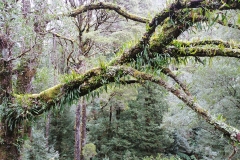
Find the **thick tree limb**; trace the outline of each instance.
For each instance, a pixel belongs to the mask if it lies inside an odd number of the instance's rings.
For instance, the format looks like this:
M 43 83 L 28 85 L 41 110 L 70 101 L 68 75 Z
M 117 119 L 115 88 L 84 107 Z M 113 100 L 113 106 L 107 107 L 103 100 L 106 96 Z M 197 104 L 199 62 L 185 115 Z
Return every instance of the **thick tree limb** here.
M 90 10 L 94 10 L 103 9 L 113 10 L 124 17 L 131 20 L 143 23 L 145 23 L 149 22 L 149 19 L 132 14 L 131 14 L 126 11 L 121 7 L 111 3 L 98 2 L 100 3 L 94 3 L 86 5 L 80 6 L 80 7 L 75 9 L 68 14 L 68 16 L 74 17 L 78 15 L 79 14 L 81 14 Z
M 25 112 L 18 116 L 19 117 L 24 116 L 28 113 L 36 114 L 36 113 L 40 114 L 45 111 L 56 105 L 63 105 L 59 103 L 67 103 L 67 99 L 72 101 L 80 96 L 83 96 L 96 89 L 111 82 L 115 82 L 116 78 L 113 77 L 122 77 L 128 75 L 132 76 L 137 79 L 150 81 L 160 85 L 170 92 L 172 93 L 185 103 L 185 104 L 193 110 L 200 116 L 205 119 L 208 123 L 212 125 L 217 129 L 224 133 L 224 134 L 232 139 L 232 140 L 237 141 L 237 136 L 240 131 L 237 129 L 223 122 L 221 122 L 215 118 L 206 110 L 196 103 L 191 96 L 187 96 L 183 91 L 175 88 L 171 86 L 164 81 L 160 78 L 147 73 L 141 72 L 132 68 L 123 66 L 113 66 L 115 67 L 100 68 L 96 68 L 77 78 L 67 83 L 57 85 L 38 94 L 33 94 L 23 98 L 24 100 L 35 104 L 36 107 L 26 108 Z M 66 98 L 66 96 L 73 93 L 76 94 L 71 98 Z M 19 100 L 24 97 L 19 96 L 15 96 Z M 103 84 L 102 78 L 105 78 L 105 82 Z M 41 105 L 44 103 L 46 105 Z M 34 106 L 33 104 L 30 106 Z M 36 105 L 41 104 L 38 106 Z
M 182 20 L 181 22 L 176 20 L 176 24 L 170 24 L 169 22 L 170 20 L 169 16 L 169 12 L 164 10 L 160 14 L 155 16 L 150 24 L 149 23 L 149 28 L 142 38 L 136 45 L 132 47 L 128 50 L 123 53 L 118 57 L 112 61 L 109 65 L 117 65 L 127 63 L 131 61 L 136 58 L 137 55 L 143 51 L 145 47 L 149 46 L 149 50 L 152 52 L 156 52 L 160 53 L 164 51 L 162 50 L 168 45 L 182 33 L 182 31 L 187 29 L 192 23 L 183 24 Z M 183 17 L 183 13 L 181 12 L 175 12 L 177 18 L 182 18 L 186 21 L 183 23 L 187 22 L 188 21 L 192 21 L 192 16 L 188 15 L 190 17 Z M 164 21 L 162 26 L 161 29 L 160 33 L 158 33 L 152 38 L 153 32 L 154 34 L 156 27 L 163 21 Z
M 121 55 L 123 56 L 121 56 L 109 64 L 111 65 L 115 65 L 127 63 L 131 61 L 131 59 L 134 59 L 138 53 L 142 52 L 144 48 L 144 44 L 148 43 L 148 41 L 152 35 L 156 28 L 160 23 L 161 21 L 164 21 L 162 28 L 162 31 L 150 41 L 150 51 L 153 52 L 160 52 L 165 51 L 167 50 L 163 50 L 172 40 L 176 38 L 180 35 L 182 31 L 180 27 L 180 26 L 185 25 L 185 30 L 189 27 L 181 22 L 177 21 L 177 23 L 173 25 L 169 25 L 169 22 L 164 20 L 168 17 L 169 12 L 165 10 L 158 14 L 160 15 L 155 16 L 149 26 L 151 26 L 150 27 L 143 37 L 141 41 L 136 45 L 126 52 Z M 57 93 L 62 93 L 61 90 L 64 90 L 70 86 L 66 85 L 63 85 L 59 84 L 61 85 L 55 86 L 58 88 L 50 88 L 50 89 L 40 93 L 41 94 L 34 95 L 33 94 L 31 98 L 35 99 L 39 99 L 48 103 L 49 104 L 56 105 L 54 104 L 58 102 L 54 100 L 52 99 L 54 98 L 61 99 L 63 95 L 59 95 L 60 97 L 55 97 L 55 94 L 52 93 L 52 91 L 57 91 Z M 88 84 L 90 83 L 93 90 L 99 87 L 99 83 L 93 83 L 88 81 L 91 79 L 86 79 L 86 75 L 90 74 L 91 75 L 95 75 L 99 70 L 94 69 L 87 73 L 86 72 L 85 79 L 78 79 L 76 83 L 82 83 L 84 82 Z M 170 56 L 187 56 L 192 55 L 192 51 L 187 54 L 180 53 L 180 52 L 177 48 L 175 47 L 176 48 L 168 48 L 168 50 L 170 49 L 171 53 L 175 54 Z M 177 19 L 178 18 L 182 17 L 183 14 L 184 13 L 180 12 L 175 14 Z M 81 93 L 85 93 L 85 94 L 91 91 L 87 86 L 87 90 L 81 90 Z M 185 17 L 185 20 L 191 21 L 193 20 L 190 14 L 189 17 Z M 205 54 L 205 56 L 216 56 L 215 51 L 214 54 Z M 108 77 L 105 77 L 103 73 L 102 76 L 98 79 L 105 79 Z M 178 54 L 174 53 L 175 51 L 179 51 L 179 53 Z M 202 52 L 199 52 L 200 55 L 204 56 Z M 194 57 L 195 56 L 200 56 L 195 53 Z M 68 94 L 68 92 L 64 92 L 64 94 Z M 53 94 L 54 97 L 50 96 Z M 231 49 L 231 54 L 233 51 Z
M 213 10 L 224 10 L 235 9 L 239 9 L 240 7 L 240 2 L 239 4 L 238 0 L 187 0 L 187 3 L 181 5 L 186 6 L 192 8 L 202 7 L 205 8 Z
M 198 47 L 202 46 L 221 47 L 229 48 L 232 49 L 230 48 L 240 49 L 240 45 L 235 42 L 235 43 L 233 42 L 229 43 L 231 42 L 227 42 L 220 40 L 208 40 L 192 41 L 186 41 L 174 40 L 172 44 L 177 47 L 196 47 L 194 46 Z
M 165 54 L 168 54 L 172 57 L 185 57 L 189 56 L 206 57 L 213 57 L 217 56 L 228 57 L 240 58 L 240 49 L 223 48 L 209 47 L 181 47 L 179 48 L 171 46 L 164 51 Z
M 165 11 L 168 11 L 170 16 L 170 12 L 174 12 L 174 11 L 186 8 L 198 8 L 200 7 L 213 10 L 214 9 L 223 10 L 236 9 L 240 9 L 240 5 L 239 2 L 235 1 L 228 1 L 226 4 L 224 1 L 220 0 L 207 1 L 205 0 L 188 0 L 187 2 L 181 3 L 179 1 L 170 5 L 169 6 Z M 69 16 L 74 17 L 79 14 L 81 14 L 90 10 L 106 9 L 115 11 L 119 14 L 128 19 L 129 19 L 143 23 L 145 23 L 149 22 L 149 19 L 132 14 L 131 14 L 126 11 L 121 7 L 117 5 L 110 3 L 100 2 L 98 3 L 94 3 L 86 5 L 83 5 L 71 11 L 71 12 L 65 15 Z

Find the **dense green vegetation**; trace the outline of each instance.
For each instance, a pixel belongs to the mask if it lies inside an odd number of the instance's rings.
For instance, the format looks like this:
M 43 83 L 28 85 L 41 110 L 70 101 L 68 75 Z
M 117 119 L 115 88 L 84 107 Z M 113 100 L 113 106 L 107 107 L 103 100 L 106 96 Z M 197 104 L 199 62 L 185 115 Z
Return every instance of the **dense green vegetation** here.
M 171 137 L 171 133 L 167 132 L 165 127 L 161 126 L 164 114 L 168 108 L 168 103 L 163 99 L 167 96 L 161 91 L 162 89 L 157 86 L 153 84 L 145 84 L 138 89 L 138 93 L 136 99 L 131 101 L 127 102 L 126 106 L 118 106 L 119 103 L 123 103 L 121 99 L 117 100 L 119 101 L 113 100 L 109 101 L 108 105 L 104 107 L 104 109 L 98 113 L 98 118 L 90 121 L 89 128 L 89 141 L 94 143 L 97 147 L 98 151 L 98 157 L 101 159 L 107 156 L 111 159 L 121 159 L 132 158 L 139 159 L 146 156 L 156 155 L 156 153 L 163 152 L 170 147 L 173 140 Z

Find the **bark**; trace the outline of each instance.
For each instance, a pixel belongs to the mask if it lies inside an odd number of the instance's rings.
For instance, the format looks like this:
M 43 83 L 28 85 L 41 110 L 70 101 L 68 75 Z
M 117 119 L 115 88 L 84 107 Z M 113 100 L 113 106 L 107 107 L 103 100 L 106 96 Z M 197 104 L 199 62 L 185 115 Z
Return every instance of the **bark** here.
M 7 25 L 3 24 L 1 25 L 0 38 L 0 103 L 1 107 L 4 107 L 1 114 L 2 114 L 8 110 L 12 109 L 11 108 L 8 104 L 12 102 L 12 72 L 12 62 L 7 60 L 12 56 L 12 50 L 13 42 L 12 42 L 10 37 L 11 31 L 10 27 Z M 13 131 L 9 130 L 9 126 L 7 124 L 5 120 L 8 118 L 6 115 L 1 115 L 0 128 L 0 158 L 6 160 L 16 159 L 19 155 L 18 149 L 17 149 L 16 145 L 13 144 L 14 141 L 15 143 L 17 138 L 17 134 L 16 136 Z M 2 4 L 6 7 L 7 3 Z
M 2 139 L 5 140 L 0 145 L 0 158 L 6 160 L 11 159 L 21 159 L 19 152 L 21 148 L 22 142 L 16 140 L 22 138 L 25 133 L 31 140 L 31 128 L 27 120 L 23 120 L 21 124 L 16 124 L 15 128 L 13 129 L 8 128 L 7 124 L 3 124 L 9 115 L 6 114 L 2 121 L 0 134 Z M 0 66 L 1 70 L 0 77 L 0 81 L 2 90 L 0 92 L 0 104 L 4 103 L 3 102 L 3 98 L 6 97 L 11 98 L 8 96 L 12 94 L 12 61 L 17 58 L 12 58 L 11 53 L 11 49 L 10 42 L 4 41 L 7 39 L 1 39 L 2 47 L 1 51 L 4 51 L 4 57 L 0 57 Z M 31 89 L 31 81 L 36 72 L 36 57 L 26 57 L 21 59 L 21 63 L 17 69 L 15 73 L 17 73 L 16 93 L 23 94 L 30 93 Z M 25 19 L 27 24 L 28 22 L 27 17 L 30 10 L 30 0 L 22 0 L 23 7 L 22 8 L 22 13 Z M 32 49 L 22 52 L 18 58 L 23 56 Z M 40 45 L 36 45 L 34 49 L 41 52 Z M 8 102 L 14 103 L 14 99 L 8 99 Z M 9 105 L 4 109 L 8 110 Z M 25 104 L 23 107 L 27 107 Z
M 6 127 L 5 129 L 3 125 L 0 125 L 1 129 L 0 134 L 2 140 L 3 140 L 0 145 L 0 158 L 4 160 L 17 160 L 19 157 L 19 152 L 17 146 L 12 143 L 16 142 L 17 137 L 10 131 L 6 131 Z
M 31 52 L 30 56 L 26 56 L 23 58 L 21 58 L 21 61 L 19 66 L 16 71 L 17 73 L 16 92 L 17 94 L 30 93 L 32 90 L 32 80 L 36 73 L 36 69 L 37 69 L 39 63 L 38 56 L 42 53 L 43 47 L 43 39 L 44 37 L 38 33 L 36 39 L 37 43 L 33 48 L 31 51 Z
M 0 158 L 5 160 L 9 160 L 16 159 L 19 157 L 19 153 L 17 147 L 12 143 L 16 142 L 17 137 L 18 138 L 8 127 L 6 122 L 5 124 L 5 119 L 8 117 L 2 117 L 0 124 L 0 141 L 1 139 L 0 146 Z M 9 96 L 11 92 L 11 84 L 8 84 L 9 82 L 11 83 L 11 75 L 7 74 L 11 71 L 12 70 L 7 71 L 6 70 L 7 69 L 11 69 L 11 67 L 1 62 L 0 63 L 0 70 L 2 71 L 0 74 L 0 82 L 2 89 L 1 87 L 0 95 L 1 93 L 0 99 L 1 103 L 0 104 L 2 104 L 6 102 L 11 102 L 11 100 Z M 4 73 L 3 74 L 4 70 L 8 73 Z M 10 108 L 5 108 L 8 109 Z
M 39 32 L 36 32 L 37 36 L 36 38 L 36 42 L 39 42 L 28 52 L 31 52 L 30 57 L 29 55 L 22 58 L 19 60 L 21 61 L 19 66 L 16 71 L 17 74 L 16 91 L 17 94 L 23 94 L 30 93 L 32 88 L 32 84 L 31 82 L 36 73 L 36 70 L 38 65 L 38 61 L 37 59 L 40 53 L 41 54 L 42 52 L 43 38 L 40 34 Z M 30 1 L 28 0 L 22 0 L 22 13 L 24 16 L 26 23 L 27 25 L 28 23 L 27 16 L 28 16 L 30 9 Z M 41 30 L 45 30 L 45 26 L 40 26 L 42 27 Z M 36 25 L 33 26 L 35 27 L 34 30 L 36 31 Z
M 83 149 L 84 145 L 85 147 L 86 141 L 86 135 L 87 137 L 86 132 L 87 116 L 87 110 L 86 112 L 87 108 L 86 108 L 87 106 L 85 100 L 84 96 L 83 98 L 82 96 L 82 117 L 81 132 L 81 143 L 80 147 L 81 159 L 84 160 L 84 157 L 82 153 Z
M 3 59 L 1 59 L 0 62 L 0 82 L 1 86 L 0 91 L 0 104 L 2 104 L 5 98 L 11 98 L 9 97 L 12 93 L 12 63 L 10 62 L 8 62 Z
M 49 148 L 49 142 L 48 144 L 49 138 L 50 125 L 51 117 L 51 113 L 48 113 L 46 123 L 46 129 L 45 133 L 46 141 L 46 147 Z
M 9 97 L 12 93 L 12 62 L 7 60 L 11 57 L 11 50 L 10 52 L 11 47 L 10 44 L 11 46 L 10 38 L 9 40 L 8 35 L 4 34 L 2 36 L 0 32 L 0 85 L 1 83 L 0 92 L 0 104 L 2 104 L 5 97 L 6 98 L 11 98 Z
M 78 105 L 77 104 L 76 113 L 75 128 L 75 139 L 74 154 L 74 159 L 76 160 L 80 160 L 81 158 L 81 111 L 82 105 L 80 101 Z
M 110 105 L 109 116 L 109 128 L 111 128 L 112 119 L 112 115 L 113 109 L 112 105 Z
M 3 111 L 8 110 L 10 106 L 5 106 L 3 105 L 7 103 L 11 103 L 12 99 L 11 97 L 12 93 L 12 62 L 7 60 L 11 55 L 11 44 L 10 40 L 7 35 L 3 34 L 5 35 L 0 35 L 0 85 L 0 104 L 7 108 L 5 107 Z M 0 158 L 6 160 L 18 159 L 19 153 L 17 147 L 12 143 L 16 141 L 17 137 L 17 135 L 15 135 L 13 131 L 10 131 L 5 121 L 7 117 L 5 115 L 4 117 L 0 117 L 2 118 L 0 124 L 0 141 L 1 139 L 0 146 Z

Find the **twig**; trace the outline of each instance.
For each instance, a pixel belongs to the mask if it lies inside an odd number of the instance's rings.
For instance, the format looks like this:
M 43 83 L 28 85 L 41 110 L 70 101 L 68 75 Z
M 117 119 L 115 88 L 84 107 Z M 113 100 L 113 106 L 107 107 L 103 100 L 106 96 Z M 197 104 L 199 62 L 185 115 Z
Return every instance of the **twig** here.
M 233 141 L 232 145 L 233 147 L 233 151 L 228 158 L 228 160 L 232 160 L 233 156 L 237 153 L 237 148 L 234 143 Z

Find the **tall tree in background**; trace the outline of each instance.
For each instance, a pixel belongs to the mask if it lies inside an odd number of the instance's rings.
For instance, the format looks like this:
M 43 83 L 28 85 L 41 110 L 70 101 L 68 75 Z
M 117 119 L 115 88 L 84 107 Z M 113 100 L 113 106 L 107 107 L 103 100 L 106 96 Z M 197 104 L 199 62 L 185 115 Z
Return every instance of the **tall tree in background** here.
M 9 78 L 15 75 L 17 80 L 13 82 L 15 85 L 12 88 L 12 82 L 13 84 L 12 78 L 7 80 L 4 73 L 2 78 L 4 81 L 8 80 L 9 85 L 8 89 L 10 90 L 14 89 L 16 94 L 24 94 L 31 93 L 32 89 L 32 80 L 36 73 L 36 69 L 38 66 L 38 56 L 42 53 L 43 37 L 42 32 L 44 32 L 46 26 L 46 22 L 43 16 L 39 16 L 45 13 L 45 6 L 42 4 L 35 5 L 39 7 L 33 9 L 36 14 L 34 18 L 28 15 L 32 9 L 30 1 L 26 0 L 23 0 L 21 9 L 22 13 L 20 25 L 24 23 L 30 26 L 24 31 L 26 32 L 30 32 L 28 39 L 23 36 L 21 40 L 18 44 L 21 48 L 19 51 L 20 53 L 17 58 L 19 58 L 19 62 L 18 66 L 14 68 L 12 63 L 14 59 L 15 54 L 13 54 L 13 50 L 16 49 L 14 45 L 17 42 L 12 41 L 12 37 L 15 40 L 16 36 L 11 25 L 7 25 L 13 20 L 9 20 L 17 15 L 11 10 L 15 9 L 15 1 L 2 2 L 3 6 L 5 6 L 5 9 L 9 9 L 9 13 L 6 14 L 4 18 L 3 29 L 5 25 L 7 27 L 1 31 L 6 33 L 0 33 L 6 36 L 8 40 L 12 45 L 7 45 L 5 49 L 3 44 L 5 54 L 3 58 L 3 64 L 6 63 L 6 66 L 9 66 L 7 70 L 8 70 Z M 20 142 L 22 137 L 24 137 L 24 134 L 28 134 L 29 137 L 31 137 L 31 122 L 26 119 L 22 124 L 18 126 L 18 129 L 22 131 L 14 135 Z M 25 32 L 23 31 L 18 35 L 21 36 Z M 14 157 L 19 155 L 18 154 L 10 155 Z M 14 28 L 20 31 L 22 28 Z M 7 82 L 2 82 L 3 86 Z M 7 97 L 6 95 L 1 97 Z M 23 106 L 27 108 L 27 105 Z
M 139 87 L 138 92 L 136 99 L 129 101 L 128 105 L 123 107 L 116 105 L 123 102 L 124 96 L 124 91 L 121 100 L 118 100 L 114 105 L 113 98 L 104 109 L 103 111 L 99 111 L 98 119 L 94 119 L 89 122 L 89 130 L 90 142 L 93 142 L 96 146 L 98 150 L 98 158 L 101 159 L 105 157 L 109 157 L 111 159 L 143 158 L 144 156 L 155 155 L 158 153 L 163 153 L 170 147 L 173 140 L 168 132 L 161 126 L 163 118 L 164 113 L 168 110 L 168 105 L 166 101 L 165 102 L 166 95 L 161 88 L 156 85 L 151 83 L 143 84 L 143 87 Z

